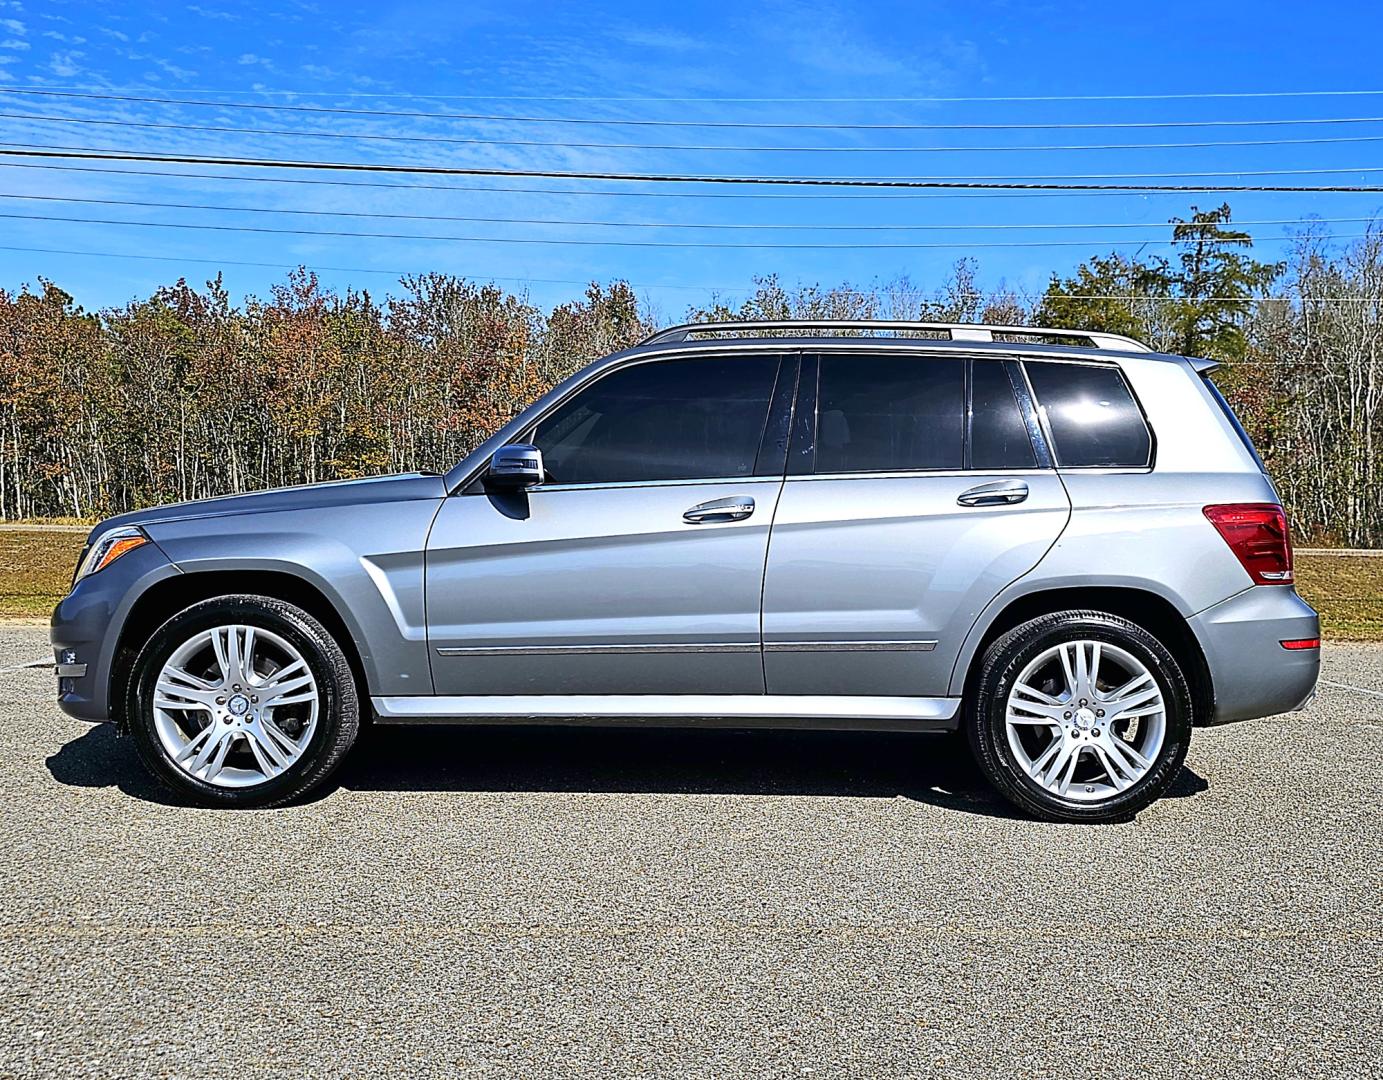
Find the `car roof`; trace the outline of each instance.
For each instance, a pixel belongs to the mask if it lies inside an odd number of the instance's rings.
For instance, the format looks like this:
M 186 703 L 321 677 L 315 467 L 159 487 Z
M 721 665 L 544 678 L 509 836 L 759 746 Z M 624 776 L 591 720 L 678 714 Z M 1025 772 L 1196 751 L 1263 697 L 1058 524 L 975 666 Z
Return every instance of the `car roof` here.
M 734 351 L 750 344 L 758 351 L 765 348 L 793 351 L 819 351 L 873 349 L 967 355 L 987 354 L 1006 357 L 1016 356 L 1080 358 L 1093 361 L 1144 360 L 1184 363 L 1188 359 L 1179 355 L 1156 352 L 1142 348 L 1116 349 L 1078 345 L 1004 341 L 952 340 L 914 337 L 876 336 L 738 334 L 732 337 L 660 342 L 655 340 L 644 342 L 609 356 L 607 360 L 637 356 L 681 352 Z

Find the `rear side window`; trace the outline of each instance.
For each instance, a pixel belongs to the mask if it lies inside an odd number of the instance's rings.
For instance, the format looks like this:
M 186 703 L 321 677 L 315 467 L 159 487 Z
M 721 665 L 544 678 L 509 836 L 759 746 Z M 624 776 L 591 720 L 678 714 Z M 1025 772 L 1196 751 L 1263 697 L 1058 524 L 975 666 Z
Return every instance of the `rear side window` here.
M 615 371 L 579 393 L 540 423 L 533 442 L 543 451 L 545 467 L 556 484 L 628 482 L 739 477 L 752 474 L 764 429 L 779 364 L 778 356 L 694 358 L 645 363 Z
M 970 445 L 971 449 L 971 468 L 979 470 L 994 470 L 1032 468 L 1037 464 L 1033 447 L 1005 362 L 976 360 L 973 365 Z
M 953 359 L 910 356 L 850 355 L 823 356 L 820 361 L 815 473 L 953 470 L 962 467 L 964 404 L 964 363 Z
M 1062 467 L 1147 467 L 1151 460 L 1151 437 L 1143 417 L 1121 373 L 1114 367 L 1029 361 L 1024 363 L 1040 409 L 1046 418 L 1053 439 L 1057 464 Z

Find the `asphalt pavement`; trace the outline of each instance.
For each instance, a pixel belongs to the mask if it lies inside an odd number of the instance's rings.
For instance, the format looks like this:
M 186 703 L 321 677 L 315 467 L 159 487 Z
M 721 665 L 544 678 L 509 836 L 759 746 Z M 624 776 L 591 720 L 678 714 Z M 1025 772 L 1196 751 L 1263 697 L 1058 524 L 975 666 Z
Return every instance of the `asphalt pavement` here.
M 932 736 L 536 729 L 379 729 L 368 732 L 327 794 L 278 811 L 220 812 L 180 807 L 144 774 L 132 746 L 109 727 L 69 720 L 53 704 L 51 671 L 17 667 L 45 653 L 42 628 L 0 628 L 0 1077 L 910 1077 L 1377 1077 L 1383 1036 L 1383 829 L 1383 647 L 1326 647 L 1323 692 L 1308 712 L 1195 733 L 1186 768 L 1169 795 L 1129 824 L 1101 827 L 1046 825 L 1017 818 L 987 790 L 956 739 Z

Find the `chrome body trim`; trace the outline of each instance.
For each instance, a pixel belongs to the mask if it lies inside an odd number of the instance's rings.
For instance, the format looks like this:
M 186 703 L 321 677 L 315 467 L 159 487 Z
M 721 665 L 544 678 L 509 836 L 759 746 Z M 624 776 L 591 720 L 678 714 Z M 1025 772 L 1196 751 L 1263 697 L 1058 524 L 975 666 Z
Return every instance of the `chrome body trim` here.
M 815 641 L 748 643 L 667 643 L 441 647 L 436 650 L 438 655 L 449 657 L 463 656 L 468 657 L 542 655 L 576 656 L 585 655 L 633 655 L 672 652 L 691 654 L 752 653 L 761 650 L 776 652 L 931 652 L 937 647 L 937 640 L 861 640 L 857 641 Z
M 919 332 L 945 334 L 953 341 L 994 342 L 996 334 L 1031 339 L 1050 338 L 1058 341 L 1085 340 L 1094 348 L 1147 352 L 1151 351 L 1147 345 L 1130 337 L 1106 332 L 992 324 L 866 319 L 791 319 L 787 320 L 746 320 L 726 322 L 697 322 L 678 325 L 661 330 L 644 340 L 641 345 L 684 343 L 694 334 L 718 335 L 727 333 L 747 336 L 757 333 L 799 330 L 810 331 L 891 332 L 903 334 Z M 1009 343 L 1020 346 L 1026 342 Z
M 500 646 L 478 646 L 438 647 L 437 655 L 450 657 L 519 656 L 527 655 L 566 656 L 622 654 L 627 655 L 648 654 L 672 651 L 692 654 L 751 653 L 760 651 L 759 643 L 692 643 L 590 644 L 572 645 Z
M 684 726 L 760 726 L 767 720 L 788 727 L 844 729 L 877 728 L 911 730 L 954 730 L 960 704 L 959 698 L 802 695 L 735 695 L 689 694 L 681 695 L 577 695 L 372 697 L 379 723 L 624 723 Z
M 765 642 L 763 649 L 768 652 L 932 652 L 938 644 L 938 640 L 862 640 L 858 641 L 839 641 Z

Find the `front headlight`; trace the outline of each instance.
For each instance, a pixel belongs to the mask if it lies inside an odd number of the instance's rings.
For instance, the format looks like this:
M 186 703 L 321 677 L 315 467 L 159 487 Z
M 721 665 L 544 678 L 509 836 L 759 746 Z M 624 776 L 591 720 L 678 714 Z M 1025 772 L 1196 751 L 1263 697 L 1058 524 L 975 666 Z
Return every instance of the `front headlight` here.
M 99 571 L 126 553 L 149 542 L 149 538 L 136 527 L 126 526 L 109 529 L 99 535 L 91 545 L 78 567 L 74 579 L 74 583 L 89 575 Z

